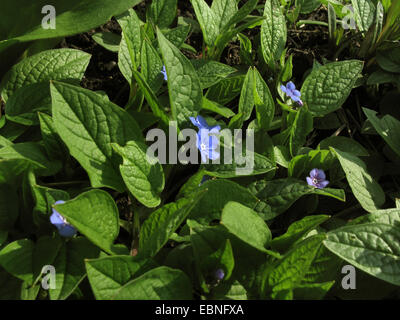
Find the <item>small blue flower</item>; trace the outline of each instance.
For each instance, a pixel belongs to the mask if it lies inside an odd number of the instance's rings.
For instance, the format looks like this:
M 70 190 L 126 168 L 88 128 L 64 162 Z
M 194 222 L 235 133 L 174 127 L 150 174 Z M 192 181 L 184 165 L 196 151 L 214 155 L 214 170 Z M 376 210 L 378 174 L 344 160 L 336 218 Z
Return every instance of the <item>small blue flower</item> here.
M 58 230 L 60 235 L 64 237 L 72 237 L 76 234 L 77 230 L 70 224 L 69 224 L 63 216 L 53 208 L 52 210 L 53 212 L 51 216 L 50 217 L 50 221 L 53 225 L 57 227 Z M 55 202 L 55 205 L 65 203 L 65 201 L 61 200 Z
M 215 273 L 215 278 L 218 280 L 223 280 L 223 279 L 225 276 L 225 274 L 223 270 L 222 269 L 218 269 Z
M 196 146 L 200 151 L 202 160 L 202 162 L 206 162 L 207 158 L 213 160 L 217 160 L 220 155 L 216 150 L 219 145 L 219 140 L 217 136 L 220 132 L 220 126 L 216 126 L 212 127 L 208 125 L 205 119 L 199 115 L 195 118 L 190 116 L 191 123 L 200 129 L 197 135 L 197 139 Z
M 329 183 L 329 182 L 326 178 L 325 172 L 321 169 L 314 169 L 310 171 L 310 176 L 306 178 L 308 185 L 321 189 L 325 188 Z
M 168 79 L 165 65 L 164 64 L 161 72 L 163 75 L 164 76 L 164 80 L 167 81 Z
M 207 123 L 205 119 L 201 116 L 200 115 L 196 117 L 197 118 L 191 117 L 189 118 L 193 124 L 194 125 L 200 129 L 211 129 L 211 128 Z
M 283 92 L 295 102 L 300 103 L 298 104 L 303 105 L 303 103 L 300 98 L 301 94 L 301 92 L 297 90 L 293 82 L 291 81 L 287 83 L 286 86 L 282 85 L 280 87 Z
M 207 181 L 211 179 L 211 177 L 206 175 L 204 175 L 199 185 L 200 186 L 203 184 Z

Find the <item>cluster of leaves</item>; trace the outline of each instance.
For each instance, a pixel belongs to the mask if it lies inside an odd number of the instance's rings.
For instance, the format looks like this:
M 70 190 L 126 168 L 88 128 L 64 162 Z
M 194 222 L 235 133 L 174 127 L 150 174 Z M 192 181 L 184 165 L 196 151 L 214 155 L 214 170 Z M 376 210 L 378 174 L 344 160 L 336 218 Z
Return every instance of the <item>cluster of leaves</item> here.
M 176 16 L 178 0 L 152 0 L 143 12 L 136 6 L 140 1 L 127 0 L 103 1 L 95 8 L 89 8 L 83 1 L 54 1 L 57 11 L 57 30 L 45 30 L 40 27 L 42 0 L 29 5 L 33 12 L 16 10 L 12 1 L 6 0 L 1 12 L 0 39 L 2 115 L 0 123 L 0 298 L 25 299 L 89 299 L 322 299 L 328 294 L 341 296 L 342 265 L 354 265 L 360 274 L 358 288 L 374 285 L 376 298 L 398 293 L 400 282 L 400 204 L 397 200 L 400 157 L 400 119 L 393 115 L 378 116 L 376 110 L 357 106 L 359 113 L 359 141 L 340 134 L 348 123 L 349 96 L 356 90 L 389 90 L 400 84 L 399 35 L 398 23 L 400 8 L 397 1 L 352 0 L 357 30 L 342 30 L 337 18 L 342 16 L 346 1 L 288 0 L 248 1 L 214 0 L 210 6 L 203 0 L 190 0 L 197 20 Z M 239 176 L 240 163 L 195 165 L 148 163 L 146 132 L 155 127 L 170 131 L 169 121 L 176 121 L 179 130 L 192 127 L 189 119 L 201 115 L 212 125 L 232 129 L 254 129 L 254 169 Z M 104 23 L 114 15 L 122 30 L 121 34 L 97 32 L 92 40 L 118 55 L 118 66 L 129 87 L 129 97 L 124 107 L 112 103 L 105 92 L 86 90 L 79 85 L 91 59 L 90 54 L 74 49 L 51 49 L 65 36 L 82 32 Z M 327 10 L 329 32 L 335 58 L 314 63 L 303 79 L 293 79 L 301 88 L 300 92 L 294 91 L 294 84 L 286 85 L 293 77 L 293 56 L 288 53 L 287 40 L 290 27 L 309 25 L 309 20 L 298 21 L 299 17 L 317 10 Z M 63 238 L 51 223 L 50 217 L 55 211 L 79 232 L 73 238 Z M 234 41 L 239 41 L 241 65 L 233 66 L 222 63 L 227 46 Z M 325 171 L 329 177 L 329 187 L 316 188 L 305 179 L 313 168 Z M 56 267 L 55 286 L 46 291 L 41 287 L 42 268 L 47 265 Z M 377 173 L 373 165 L 382 148 L 384 155 L 380 164 L 388 166 L 387 176 Z M 201 55 L 186 40 L 195 33 L 202 34 Z M 365 41 L 358 50 L 352 41 Z M 346 59 L 337 60 L 350 47 Z

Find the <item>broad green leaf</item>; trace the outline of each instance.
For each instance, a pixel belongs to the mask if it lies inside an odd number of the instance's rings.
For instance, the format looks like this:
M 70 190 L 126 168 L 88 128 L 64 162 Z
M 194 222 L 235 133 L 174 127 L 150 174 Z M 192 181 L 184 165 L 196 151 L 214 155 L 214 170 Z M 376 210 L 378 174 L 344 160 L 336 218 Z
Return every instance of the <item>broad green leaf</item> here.
M 100 250 L 90 243 L 86 238 L 80 237 L 76 238 L 73 238 L 62 246 L 54 260 L 54 266 L 56 270 L 56 289 L 49 289 L 50 300 L 64 300 L 68 298 L 86 276 L 85 263 L 85 259 L 94 259 L 99 257 Z
M 303 196 L 310 194 L 318 194 L 335 198 L 341 201 L 345 201 L 345 194 L 343 190 L 339 189 L 329 189 L 331 188 L 318 189 L 308 186 L 306 182 L 295 179 L 290 178 L 286 179 L 279 179 L 271 181 L 257 181 L 250 185 L 249 189 L 256 197 L 270 205 L 272 210 L 269 219 L 271 219 L 284 212 L 296 201 Z
M 50 158 L 54 158 L 63 159 L 68 150 L 56 131 L 52 117 L 44 113 L 39 112 L 38 115 L 40 126 L 41 133 L 43 140 L 44 146 Z
M 216 21 L 215 20 L 216 26 L 217 33 L 218 32 L 222 32 L 228 25 L 231 21 L 230 21 L 237 12 L 238 11 L 237 4 L 238 1 L 234 0 L 235 1 L 229 0 L 213 0 L 212 4 L 211 9 L 214 14 Z
M 396 208 L 395 209 L 391 209 L 379 210 L 366 215 L 361 216 L 358 218 L 351 221 L 351 224 L 357 224 L 371 222 L 381 223 L 390 225 L 395 226 L 400 226 L 400 209 Z
M 257 153 L 246 150 L 245 161 L 241 163 L 235 159 L 235 155 L 233 154 L 231 163 L 224 164 L 224 160 L 220 160 L 221 164 L 214 164 L 204 165 L 204 169 L 206 174 L 210 176 L 221 178 L 232 178 L 240 176 L 251 176 L 258 175 L 274 171 L 276 168 L 274 162 L 264 156 Z M 221 153 L 225 152 L 222 149 Z
M 310 112 L 305 109 L 306 108 L 301 108 L 297 113 L 294 121 L 291 127 L 290 131 L 289 142 L 289 146 L 290 152 L 292 156 L 296 156 L 300 148 L 305 144 L 307 136 L 313 129 L 313 118 Z
M 266 130 L 270 129 L 271 124 L 274 117 L 275 111 L 275 104 L 270 91 L 267 85 L 258 70 L 254 68 L 255 85 L 254 100 L 256 108 L 257 121 L 259 128 Z
M 133 118 L 125 111 L 100 95 L 88 90 L 61 83 L 54 82 L 51 86 L 53 117 L 55 129 L 69 149 L 72 156 L 76 158 L 88 174 L 93 187 L 109 187 L 122 192 L 126 189 L 119 172 L 120 157 L 112 150 L 111 143 L 116 143 L 124 146 L 128 140 L 143 141 L 141 130 Z
M 400 285 L 400 228 L 380 223 L 368 223 L 359 225 L 347 226 L 334 230 L 328 233 L 324 245 L 335 254 L 363 271 L 380 279 L 396 285 Z
M 4 76 L 0 85 L 1 96 L 5 102 L 20 88 L 36 83 L 45 83 L 51 80 L 67 81 L 77 83 L 81 80 L 89 62 L 91 56 L 85 52 L 73 49 L 55 49 L 42 52 L 30 57 L 24 59 L 10 69 L 8 73 Z
M 141 88 L 146 99 L 154 115 L 162 121 L 165 126 L 169 126 L 169 117 L 164 111 L 162 107 L 160 102 L 155 94 L 141 74 L 135 71 L 133 71 L 133 75 L 140 88 Z
M 96 259 L 84 260 L 89 281 L 94 294 L 97 300 L 111 300 L 120 288 L 135 276 L 147 269 L 150 263 L 146 260 L 138 259 L 137 257 L 125 256 L 112 256 Z
M 232 67 L 213 60 L 190 60 L 196 70 L 200 80 L 203 89 L 208 88 L 216 84 L 224 79 L 229 75 L 237 71 Z
M 95 42 L 103 47 L 108 50 L 114 52 L 118 52 L 121 40 L 121 36 L 117 34 L 110 32 L 98 32 L 94 34 L 93 33 L 92 38 Z
M 149 16 L 155 24 L 160 28 L 165 28 L 169 27 L 171 23 L 172 23 L 176 16 L 177 8 L 177 0 L 155 0 L 150 3 L 149 9 Z
M 188 118 L 192 116 L 196 116 L 201 107 L 202 93 L 200 81 L 194 68 L 188 59 L 173 45 L 166 39 L 162 33 L 158 30 L 157 34 L 160 47 L 166 68 L 168 79 L 168 87 L 173 118 L 177 120 L 179 125 L 188 123 Z
M 196 17 L 199 23 L 204 37 L 204 41 L 209 47 L 213 47 L 219 31 L 218 27 L 218 23 L 216 15 L 213 11 L 204 0 L 190 0 L 192 5 L 195 12 Z
M 42 12 L 42 8 L 50 3 L 45 0 L 39 0 L 34 3 L 29 0 L 21 0 L 16 7 L 15 1 L 7 0 L 2 2 L 2 23 L 0 27 L 0 51 L 11 44 L 17 42 L 22 42 L 40 39 L 57 38 L 88 31 L 105 23 L 113 16 L 120 14 L 141 2 L 141 0 L 123 0 L 116 2 L 111 2 L 107 0 L 100 0 L 96 2 L 96 9 L 91 8 L 91 3 L 78 0 L 72 0 L 68 2 L 61 0 L 56 0 L 51 3 L 56 8 L 56 29 L 44 29 L 42 25 L 42 21 L 45 16 Z M 21 10 L 21 8 L 29 8 L 29 10 Z M 8 27 L 11 25 L 15 26 L 12 28 Z
M 321 6 L 321 1 L 319 0 L 299 0 L 298 3 L 299 6 L 301 6 L 300 12 L 303 14 L 308 14 L 312 12 L 320 6 Z
M 119 59 L 118 63 L 120 67 L 121 71 L 126 79 L 131 85 L 132 75 L 132 71 L 137 69 L 140 63 L 140 54 L 142 43 L 141 22 L 136 13 L 134 9 L 130 9 L 116 19 L 120 25 L 122 29 L 122 39 L 120 45 Z
M 123 179 L 129 191 L 143 204 L 148 207 L 156 207 L 161 203 L 160 194 L 164 188 L 165 179 L 163 169 L 157 159 L 151 159 L 151 163 L 146 153 L 146 145 L 143 143 L 137 143 L 133 141 L 130 141 L 123 147 L 113 143 L 113 148 L 123 157 L 123 164 L 120 165 L 120 171 Z
M 170 41 L 175 47 L 180 48 L 184 46 L 185 41 L 188 36 L 190 30 L 190 26 L 178 26 L 178 27 L 171 29 L 167 30 L 169 31 L 164 32 L 164 37 L 165 35 L 166 39 Z
M 229 239 L 227 239 L 223 246 L 216 251 L 207 256 L 204 260 L 197 260 L 200 262 L 202 271 L 204 275 L 209 274 L 215 274 L 215 271 L 220 267 L 224 272 L 224 280 L 229 280 L 232 274 L 234 267 L 234 260 L 232 248 L 231 244 Z M 195 245 L 194 248 L 195 250 Z
M 203 97 L 202 102 L 202 109 L 214 112 L 226 118 L 230 118 L 234 116 L 235 114 L 231 109 L 227 108 L 216 103 L 212 101 L 207 99 L 208 98 Z
M 151 44 L 148 40 L 144 40 L 142 45 L 141 54 L 141 72 L 144 78 L 153 92 L 157 92 L 162 86 L 163 76 L 161 72 L 163 65 L 162 61 L 157 51 Z M 145 90 L 142 88 L 143 92 Z M 138 84 L 142 87 L 142 85 Z
M 26 239 L 22 239 L 10 243 L 0 251 L 0 266 L 8 272 L 17 278 L 28 282 L 32 284 L 34 279 L 33 278 L 33 273 L 32 260 L 34 247 L 34 243 L 30 240 Z
M 225 23 L 225 27 L 220 31 L 220 33 L 224 33 L 225 32 L 236 24 L 240 22 L 248 16 L 255 8 L 258 2 L 258 0 L 250 0 L 244 3 L 242 7 L 241 6 L 239 10 L 235 10 L 233 6 L 233 2 L 235 1 L 230 1 L 228 0 L 224 2 L 232 2 L 231 6 L 232 6 L 233 11 L 231 12 L 236 11 L 232 16 L 229 21 Z
M 287 38 L 287 32 L 286 21 L 285 17 L 282 12 L 279 4 L 277 0 L 265 1 L 264 14 L 266 18 L 262 23 L 261 30 L 261 45 L 263 56 L 267 64 L 273 63 L 274 61 L 278 60 L 285 46 Z
M 118 291 L 114 297 L 115 300 L 183 300 L 192 299 L 192 288 L 190 280 L 182 271 L 163 266 L 154 269 L 129 282 Z
M 268 277 L 268 284 L 272 289 L 273 294 L 283 290 L 291 290 L 298 286 L 303 279 L 317 252 L 326 236 L 325 234 L 321 234 L 306 239 L 297 245 L 284 256 L 283 259 L 278 261 Z
M 0 159 L 4 159 L 7 160 L 11 159 L 20 160 L 24 160 L 28 162 L 35 171 L 40 175 L 48 176 L 57 173 L 61 168 L 61 163 L 55 160 L 51 160 L 47 157 L 45 149 L 38 143 L 32 142 L 25 142 L 11 145 L 0 149 Z
M 363 62 L 358 60 L 345 60 L 347 61 L 332 62 L 313 70 L 303 84 L 301 91 L 303 100 L 308 106 L 309 110 L 313 116 L 321 117 L 339 109 L 346 100 L 363 69 Z
M 113 243 L 119 232 L 119 216 L 117 207 L 112 197 L 106 192 L 102 190 L 92 190 L 81 194 L 77 197 L 62 204 L 55 205 L 54 208 L 71 224 L 81 233 L 87 237 L 92 242 L 108 253 L 113 253 L 112 249 Z
M 359 143 L 353 139 L 341 136 L 333 136 L 325 139 L 320 142 L 319 147 L 321 149 L 325 149 L 329 150 L 329 147 L 337 148 L 338 149 L 345 152 L 351 153 L 357 156 L 368 156 L 369 154 L 367 150 Z
M 357 157 L 352 154 L 341 151 L 338 149 L 330 149 L 335 152 L 346 175 L 347 180 L 355 196 L 361 205 L 366 211 L 371 212 L 378 210 L 385 202 L 385 194 L 381 187 L 367 171 L 365 163 Z
M 302 219 L 291 224 L 288 229 L 287 232 L 280 236 L 273 239 L 271 243 L 272 248 L 280 251 L 284 251 L 288 249 L 291 245 L 300 239 L 309 232 L 330 218 L 330 216 L 324 215 L 314 215 L 312 216 L 307 216 Z
M 357 24 L 359 30 L 362 31 L 368 31 L 370 27 L 374 21 L 375 15 L 375 9 L 376 11 L 375 4 L 370 0 L 351 0 L 352 5 L 354 10 L 354 17 Z
M 24 172 L 26 170 L 31 167 L 32 164 L 31 164 L 29 160 L 23 159 L 0 159 L 0 183 L 4 183 L 11 182 L 16 183 L 21 176 Z
M 267 252 L 266 248 L 269 244 L 272 238 L 271 232 L 262 218 L 255 212 L 251 209 L 236 202 L 228 202 L 222 211 L 221 222 L 229 231 L 240 239 L 260 251 Z
M 378 133 L 385 141 L 391 148 L 393 150 L 400 156 L 400 148 L 399 144 L 400 134 L 400 121 L 390 115 L 386 115 L 379 119 L 377 116 L 377 112 L 369 109 L 363 108 L 363 110 L 368 119 L 372 124 L 375 129 Z
M 386 71 L 393 73 L 400 73 L 400 50 L 399 46 L 394 48 L 381 51 L 378 51 L 376 58 L 378 63 L 380 67 Z
M 335 281 L 328 281 L 330 282 L 318 283 L 306 284 L 302 284 L 296 287 L 293 292 L 294 298 L 296 300 L 322 300 L 335 283 Z
M 41 111 L 47 113 L 51 112 L 51 99 L 49 89 L 49 83 L 35 83 L 20 88 L 15 91 L 15 94 L 11 95 L 6 104 L 5 109 L 7 119 L 17 123 L 30 126 L 31 125 L 38 125 L 39 123 L 37 112 Z
M 224 105 L 228 103 L 234 99 L 240 94 L 243 84 L 245 78 L 245 74 L 232 74 L 211 87 L 209 89 L 206 95 L 207 99 L 214 101 L 222 105 Z
M 250 208 L 254 208 L 258 202 L 257 198 L 249 191 L 247 189 L 232 181 L 226 180 L 220 180 L 211 180 L 204 183 L 197 189 L 200 191 L 207 190 L 205 194 L 196 205 L 191 212 L 189 218 L 200 222 L 206 224 L 215 219 L 220 219 L 222 210 L 229 201 L 236 201 Z
M 242 122 L 247 121 L 250 117 L 252 113 L 254 107 L 255 93 L 255 81 L 254 70 L 253 68 L 249 68 L 244 81 L 239 101 L 239 107 L 238 112 L 243 114 L 242 121 Z
M 142 257 L 153 257 L 167 242 L 170 237 L 182 223 L 196 204 L 201 198 L 198 194 L 197 197 L 192 196 L 190 200 L 184 198 L 165 205 L 152 213 L 146 220 L 141 227 L 139 241 L 139 255 Z

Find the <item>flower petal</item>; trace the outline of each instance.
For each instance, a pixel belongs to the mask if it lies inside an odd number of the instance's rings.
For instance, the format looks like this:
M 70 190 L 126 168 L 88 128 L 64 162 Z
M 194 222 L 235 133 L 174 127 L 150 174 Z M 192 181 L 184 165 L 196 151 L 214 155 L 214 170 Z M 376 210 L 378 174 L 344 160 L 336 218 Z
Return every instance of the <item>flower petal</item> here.
M 314 178 L 318 179 L 318 170 L 319 169 L 315 168 L 310 171 L 309 175 L 312 179 Z
M 293 90 L 293 95 L 299 97 L 301 96 L 301 92 L 297 90 Z
M 323 180 L 325 181 L 322 181 L 317 184 L 317 188 L 322 189 L 326 187 L 329 183 L 329 181 L 327 180 Z
M 200 125 L 199 128 L 205 128 L 209 129 L 209 126 L 206 121 L 202 116 L 198 115 L 196 119 L 197 119 L 197 121 L 199 124 Z
M 220 153 L 214 150 L 210 150 L 208 155 L 209 159 L 214 160 L 216 160 L 220 157 Z
M 306 177 L 306 182 L 307 180 L 308 185 L 313 186 L 315 187 L 315 183 L 314 185 L 312 178 L 308 177 Z
M 296 88 L 295 84 L 291 81 L 289 81 L 286 86 L 286 88 L 292 91 L 296 89 Z
M 60 228 L 59 229 L 59 234 L 64 237 L 72 237 L 76 234 L 77 230 L 72 226 L 68 224 L 66 224 L 66 225 Z
M 280 86 L 280 87 L 283 92 L 287 94 L 288 91 L 287 90 L 285 86 L 283 85 Z
M 56 226 L 64 224 L 64 221 L 62 217 L 57 211 L 53 209 L 53 213 L 50 217 L 50 222 L 54 225 Z

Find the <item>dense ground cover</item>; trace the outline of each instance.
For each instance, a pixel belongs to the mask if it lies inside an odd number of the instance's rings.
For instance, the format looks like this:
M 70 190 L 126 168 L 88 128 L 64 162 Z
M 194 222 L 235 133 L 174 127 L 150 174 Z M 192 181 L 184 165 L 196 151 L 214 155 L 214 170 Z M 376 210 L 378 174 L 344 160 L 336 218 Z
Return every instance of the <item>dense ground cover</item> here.
M 0 299 L 398 299 L 400 291 L 400 111 L 400 0 L 283 0 L 213 1 L 141 0 L 55 1 L 51 7 L 44 1 L 22 0 L 28 10 L 19 10 L 13 1 L 5 0 L 0 15 Z

